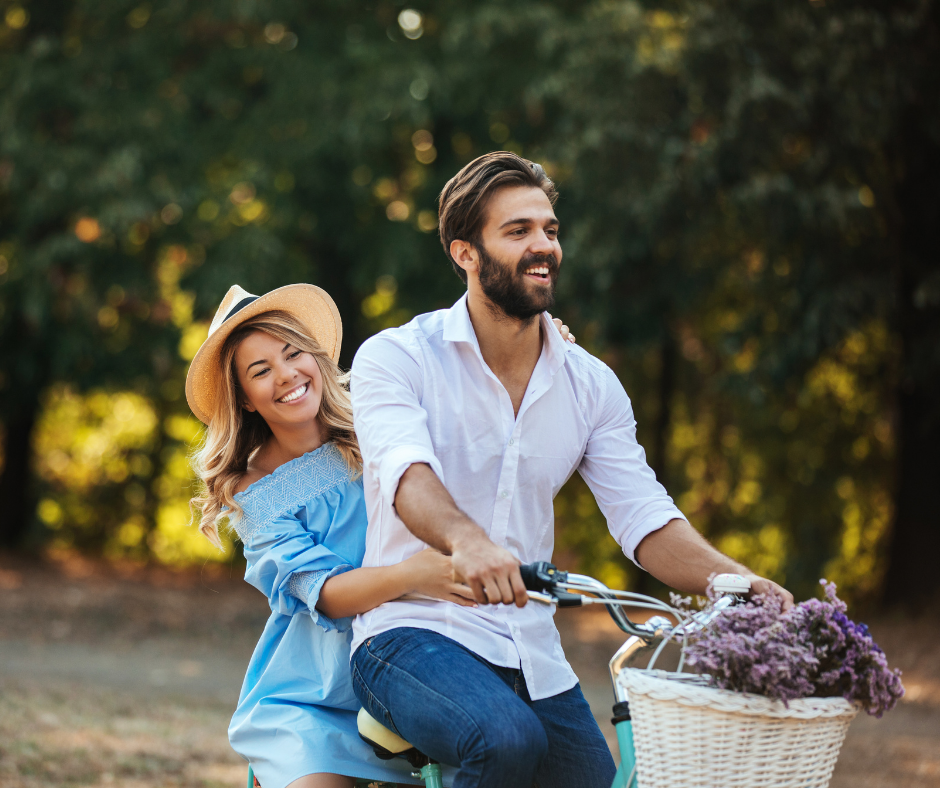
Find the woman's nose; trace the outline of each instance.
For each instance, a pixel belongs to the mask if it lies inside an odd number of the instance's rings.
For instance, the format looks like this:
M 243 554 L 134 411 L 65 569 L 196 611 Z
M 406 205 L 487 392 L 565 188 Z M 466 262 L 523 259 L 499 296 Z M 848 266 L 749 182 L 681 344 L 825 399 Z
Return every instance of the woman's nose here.
M 297 370 L 289 364 L 279 363 L 275 367 L 275 373 L 278 383 L 284 383 L 293 380 L 297 374 Z

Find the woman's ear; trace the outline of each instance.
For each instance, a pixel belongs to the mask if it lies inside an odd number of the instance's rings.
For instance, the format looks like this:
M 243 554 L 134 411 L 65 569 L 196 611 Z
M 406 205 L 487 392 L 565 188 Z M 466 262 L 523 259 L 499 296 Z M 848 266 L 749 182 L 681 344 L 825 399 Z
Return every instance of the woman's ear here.
M 245 410 L 249 412 L 256 412 L 257 410 L 250 402 L 241 390 L 238 390 L 236 394 L 238 406 Z

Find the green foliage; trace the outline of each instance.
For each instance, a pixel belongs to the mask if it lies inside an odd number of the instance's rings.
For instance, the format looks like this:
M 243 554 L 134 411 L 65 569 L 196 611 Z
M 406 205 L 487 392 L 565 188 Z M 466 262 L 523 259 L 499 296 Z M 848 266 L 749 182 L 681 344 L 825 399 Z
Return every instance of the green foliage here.
M 56 541 L 179 562 L 203 554 L 187 536 L 185 451 L 191 438 L 181 383 L 221 295 L 235 281 L 256 294 L 295 281 L 315 281 L 333 294 L 345 321 L 345 365 L 365 336 L 451 302 L 462 292 L 436 239 L 436 194 L 458 167 L 490 148 L 512 149 L 541 162 L 559 183 L 565 257 L 558 309 L 585 345 L 611 363 L 627 384 L 651 460 L 692 521 L 728 552 L 805 594 L 823 571 L 859 595 L 876 591 L 884 566 L 878 556 L 893 510 L 893 394 L 899 382 L 894 270 L 899 237 L 897 123 L 926 66 L 912 52 L 934 6 L 714 0 L 707 2 L 442 2 L 410 14 L 395 2 L 100 2 L 40 3 L 7 8 L 0 32 L 0 418 L 8 428 L 48 392 L 35 441 L 38 515 Z M 638 577 L 614 547 L 584 485 L 573 479 L 558 500 L 559 546 L 571 560 L 617 583 Z M 122 401 L 142 413 L 133 436 L 118 418 Z

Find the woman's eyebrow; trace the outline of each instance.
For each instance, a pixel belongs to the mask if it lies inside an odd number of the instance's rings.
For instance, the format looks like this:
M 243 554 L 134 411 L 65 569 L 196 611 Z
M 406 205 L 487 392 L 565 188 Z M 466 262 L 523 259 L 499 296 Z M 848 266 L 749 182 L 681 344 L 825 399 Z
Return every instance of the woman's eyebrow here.
M 261 364 L 265 364 L 269 362 L 265 359 L 263 359 L 253 362 L 246 367 L 246 372 L 252 368 L 252 367 Z M 292 346 L 288 342 L 282 349 L 282 354 L 289 348 Z

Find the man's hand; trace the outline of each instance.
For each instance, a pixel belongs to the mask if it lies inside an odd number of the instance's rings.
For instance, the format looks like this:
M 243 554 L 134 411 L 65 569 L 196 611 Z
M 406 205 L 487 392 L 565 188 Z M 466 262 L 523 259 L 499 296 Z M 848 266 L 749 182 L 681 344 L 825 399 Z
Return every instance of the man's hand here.
M 521 608 L 527 603 L 528 598 L 519 569 L 519 561 L 508 551 L 492 542 L 480 528 L 479 534 L 469 534 L 455 544 L 451 556 L 455 577 L 470 586 L 477 601 L 481 604 L 515 604 Z
M 773 594 L 781 598 L 784 611 L 793 606 L 792 594 L 775 583 L 752 573 L 745 567 L 719 552 L 712 546 L 685 520 L 674 519 L 662 528 L 647 535 L 637 547 L 636 556 L 640 564 L 659 580 L 686 593 L 705 595 L 710 575 L 726 573 L 739 574 L 751 581 L 751 594 Z
M 401 477 L 395 501 L 395 506 L 399 516 L 411 532 L 425 543 L 451 558 L 455 580 L 466 583 L 470 587 L 477 602 L 481 604 L 515 604 L 522 608 L 529 600 L 519 571 L 519 561 L 509 552 L 493 543 L 483 529 L 457 507 L 452 498 L 431 468 L 425 464 L 417 463 L 410 466 Z
M 794 602 L 793 595 L 786 589 L 774 582 L 753 574 L 748 574 L 744 576 L 751 582 L 751 595 L 756 595 L 761 594 L 778 596 L 782 601 L 782 610 L 785 611 L 793 607 Z

